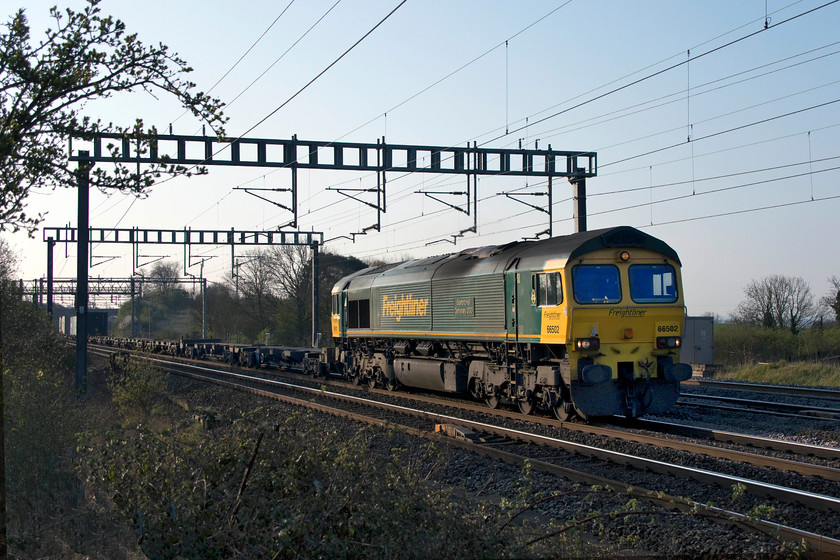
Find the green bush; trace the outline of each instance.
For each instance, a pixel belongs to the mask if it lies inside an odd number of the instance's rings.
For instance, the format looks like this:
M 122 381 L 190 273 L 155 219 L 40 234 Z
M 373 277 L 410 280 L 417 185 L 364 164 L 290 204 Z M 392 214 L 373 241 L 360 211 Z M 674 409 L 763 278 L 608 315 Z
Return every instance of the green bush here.
M 272 421 L 260 410 L 253 416 L 239 418 L 230 427 L 205 433 L 199 438 L 188 428 L 156 435 L 147 431 L 111 433 L 102 445 L 85 448 L 87 479 L 102 483 L 113 492 L 117 510 L 140 531 L 143 550 L 150 558 L 219 558 L 368 557 L 397 558 L 411 556 L 443 557 L 454 547 L 469 549 L 471 539 L 479 537 L 459 520 L 471 514 L 460 502 L 419 482 L 398 459 L 399 454 L 376 460 L 367 453 L 369 433 L 362 430 L 350 439 L 295 416 L 273 431 L 264 430 Z
M 139 360 L 128 360 L 120 372 L 116 372 L 108 379 L 108 386 L 111 392 L 113 402 L 125 414 L 140 413 L 144 420 L 151 416 L 154 406 L 159 402 L 166 387 L 167 374 L 145 361 Z
M 366 427 L 350 433 L 323 427 L 318 419 L 305 414 L 295 415 L 272 428 L 277 419 L 270 411 L 256 410 L 212 431 L 198 431 L 182 422 L 176 430 L 156 434 L 145 429 L 112 431 L 102 438 L 90 433 L 84 437 L 82 475 L 95 487 L 101 487 L 113 496 L 114 511 L 141 534 L 140 545 L 149 558 L 471 558 L 532 555 L 554 556 L 560 541 L 568 552 L 584 550 L 580 541 L 565 532 L 541 540 L 559 525 L 546 523 L 538 528 L 523 525 L 518 515 L 527 509 L 526 501 L 540 498 L 531 491 L 530 474 L 526 469 L 518 496 L 499 507 L 476 501 L 428 481 L 428 475 L 441 467 L 440 455 L 431 449 L 405 448 L 400 434 Z M 382 440 L 393 443 L 390 451 L 382 452 Z
M 10 557 L 23 558 L 57 557 L 69 548 L 80 551 L 86 549 L 86 543 L 103 525 L 80 508 L 85 489 L 75 473 L 74 460 L 75 434 L 84 419 L 73 387 L 74 373 L 72 353 L 66 343 L 58 337 L 49 318 L 28 302 L 24 302 L 10 290 L 8 284 L 0 284 L 0 335 L 2 339 L 3 392 L 5 451 L 7 541 Z

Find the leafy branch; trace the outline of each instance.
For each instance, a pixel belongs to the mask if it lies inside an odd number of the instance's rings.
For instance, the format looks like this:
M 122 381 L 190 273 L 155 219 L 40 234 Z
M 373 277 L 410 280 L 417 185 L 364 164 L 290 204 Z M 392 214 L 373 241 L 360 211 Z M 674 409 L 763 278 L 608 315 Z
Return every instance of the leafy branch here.
M 193 69 L 163 44 L 148 46 L 139 41 L 136 34 L 127 33 L 124 22 L 101 13 L 99 0 L 89 0 L 82 11 L 51 9 L 54 25 L 39 43 L 33 45 L 26 13 L 22 8 L 13 15 L 0 36 L 0 230 L 27 230 L 31 235 L 44 218 L 45 213 L 27 214 L 26 199 L 33 188 L 76 187 L 75 173 L 68 165 L 67 142 L 69 138 L 90 139 L 104 133 L 124 135 L 136 141 L 138 153 L 147 153 L 157 131 L 138 118 L 132 126 L 122 126 L 83 114 L 89 101 L 109 98 L 119 93 L 143 91 L 157 98 L 158 94 L 174 96 L 185 108 L 220 136 L 224 134 L 223 102 L 195 89 L 196 84 L 183 78 Z M 205 172 L 200 168 L 193 171 L 163 162 L 134 170 L 115 162 L 114 169 L 95 168 L 91 178 L 91 186 L 141 194 L 160 177 Z M 115 158 L 118 148 L 112 144 L 107 147 Z

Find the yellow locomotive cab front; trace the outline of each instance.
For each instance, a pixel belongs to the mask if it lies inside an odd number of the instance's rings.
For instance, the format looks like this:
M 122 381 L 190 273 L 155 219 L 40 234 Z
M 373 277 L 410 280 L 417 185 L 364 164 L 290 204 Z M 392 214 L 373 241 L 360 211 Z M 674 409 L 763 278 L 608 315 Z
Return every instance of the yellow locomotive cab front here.
M 691 376 L 690 366 L 678 363 L 685 313 L 678 262 L 665 258 L 661 255 L 641 249 L 637 251 L 621 251 L 617 256 L 605 250 L 566 265 L 566 280 L 571 290 L 569 305 L 569 335 L 567 345 L 570 360 L 571 398 L 581 416 L 600 416 L 622 410 L 629 416 L 667 411 L 674 405 L 679 394 L 679 382 Z

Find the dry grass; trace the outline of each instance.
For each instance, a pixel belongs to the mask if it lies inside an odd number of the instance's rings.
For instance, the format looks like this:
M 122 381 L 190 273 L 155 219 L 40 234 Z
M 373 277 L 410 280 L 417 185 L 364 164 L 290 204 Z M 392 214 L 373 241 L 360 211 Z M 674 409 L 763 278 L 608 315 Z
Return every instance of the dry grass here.
M 760 364 L 748 365 L 737 368 L 728 368 L 716 374 L 715 378 L 730 379 L 740 381 L 746 381 L 793 385 L 840 387 L 840 366 L 826 363 L 792 362 L 779 361 L 771 364 Z

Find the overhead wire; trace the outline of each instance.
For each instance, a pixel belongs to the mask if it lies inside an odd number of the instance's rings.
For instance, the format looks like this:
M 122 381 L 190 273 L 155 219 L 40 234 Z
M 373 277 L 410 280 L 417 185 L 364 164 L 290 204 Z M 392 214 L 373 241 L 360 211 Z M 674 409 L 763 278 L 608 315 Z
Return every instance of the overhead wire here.
M 389 112 L 392 112 L 458 73 L 480 60 L 506 43 L 522 34 L 549 17 L 573 1 L 568 0 L 527 25 L 509 37 L 504 41 L 488 49 L 471 60 L 427 86 L 380 114 L 337 138 L 334 142 L 337 142 L 381 118 Z M 350 179 L 338 184 L 354 182 L 356 179 Z M 257 178 L 247 181 L 250 182 L 257 179 Z M 276 172 L 276 170 L 268 173 L 269 174 Z
M 401 105 L 409 101 L 411 99 L 408 99 L 399 105 L 394 107 L 396 108 Z M 420 95 L 418 94 L 423 92 L 421 91 L 422 92 L 420 92 L 411 98 L 416 97 L 416 95 Z M 364 126 L 369 123 L 372 122 L 374 121 L 367 121 L 369 122 L 364 125 L 361 126 Z M 355 181 L 355 179 L 352 179 L 347 182 Z M 310 213 L 313 213 L 317 211 L 318 209 L 315 210 Z M 726 34 L 724 34 L 717 37 L 725 36 Z M 745 25 L 741 27 L 742 28 L 749 24 L 745 24 Z M 442 81 L 444 79 L 446 79 L 446 77 L 441 80 Z M 735 30 L 739 29 L 741 28 L 735 28 L 737 29 Z M 728 32 L 727 34 L 730 33 L 732 32 Z M 423 91 L 426 91 L 425 88 Z M 358 130 L 358 128 L 356 129 L 353 130 Z M 788 6 L 792 5 L 794 4 L 791 4 Z M 707 43 L 711 41 L 711 40 L 707 42 Z M 650 67 L 654 66 L 652 65 L 653 66 L 648 66 Z M 779 10 L 777 11 L 782 11 L 780 10 Z M 781 22 L 779 23 L 784 23 L 782 22 Z M 704 43 L 702 44 L 707 44 L 705 43 Z M 437 82 L 435 83 L 440 83 L 438 82 Z M 816 9 L 818 9 L 817 7 Z M 779 25 L 778 23 L 777 25 Z M 613 83 L 615 83 L 614 81 Z M 433 85 L 435 85 L 434 83 Z M 431 85 L 430 87 L 432 87 Z M 427 87 L 426 89 L 428 89 Z M 393 110 L 392 108 L 391 110 Z M 375 120 L 374 118 L 373 120 Z M 358 127 L 360 128 L 362 127 Z
M 781 101 L 790 99 L 797 96 L 816 91 L 820 89 L 839 84 L 840 80 L 835 81 L 823 84 L 807 89 L 798 91 L 788 95 L 772 99 L 724 113 L 719 114 L 692 123 L 692 126 L 707 123 L 764 106 Z M 684 127 L 682 126 L 663 129 L 645 135 L 632 138 L 606 146 L 599 147 L 594 150 L 600 153 L 607 150 L 645 140 L 680 130 Z M 684 145 L 688 142 L 679 142 L 678 145 Z
M 818 51 L 840 43 L 840 42 L 835 42 L 813 49 L 809 50 L 765 64 L 743 71 L 728 75 L 728 76 L 697 85 L 693 89 L 699 89 L 703 87 L 752 72 L 764 68 Z M 696 96 L 705 94 L 726 87 L 741 83 L 745 81 L 755 79 L 774 73 L 792 68 L 804 64 L 812 62 L 840 53 L 840 51 L 834 51 L 834 52 L 823 55 L 770 71 L 765 73 L 750 77 L 740 81 L 720 86 L 716 88 L 692 94 Z M 805 90 L 790 95 L 782 97 L 735 111 L 693 123 L 700 124 L 738 112 L 787 98 L 807 92 L 812 91 L 818 88 L 813 88 Z M 679 92 L 675 92 L 640 104 L 615 111 L 607 114 L 608 115 L 619 113 L 639 106 L 648 105 L 652 102 L 672 97 L 679 94 Z M 665 104 L 661 104 L 652 107 L 648 107 L 632 113 L 627 113 L 607 119 L 599 121 L 592 124 L 599 124 L 638 113 L 653 108 L 660 107 Z M 314 214 L 331 206 L 331 205 L 313 209 L 303 215 L 308 216 Z M 656 135 L 678 130 L 676 128 L 658 132 L 638 139 L 648 138 Z M 632 140 L 597 149 L 598 151 L 632 142 L 639 139 Z M 359 180 L 357 177 L 334 185 L 347 184 Z M 541 138 L 545 139 L 547 134 L 553 131 L 551 130 L 537 133 Z M 585 123 L 600 118 L 594 117 L 568 126 Z M 826 87 L 838 83 L 835 81 L 817 87 Z M 396 199 L 392 198 L 393 202 L 397 202 L 403 198 L 398 196 Z M 670 103 L 682 101 L 682 99 L 675 99 L 667 103 Z M 260 179 L 256 177 L 248 182 Z M 350 210 L 346 214 L 352 213 Z M 333 224 L 337 223 L 333 219 Z M 339 214 L 337 218 L 342 217 Z
M 729 131 L 736 130 L 762 123 L 770 121 L 783 116 L 789 116 L 796 113 L 804 111 L 805 109 L 779 116 L 773 117 L 759 121 L 731 129 Z M 699 137 L 694 139 L 694 141 L 701 141 L 713 137 L 717 136 L 724 133 L 728 131 L 721 131 L 719 132 L 710 134 L 705 136 Z M 409 221 L 420 219 L 426 216 L 414 216 L 414 217 L 403 220 L 394 224 L 388 224 L 389 227 L 393 227 L 398 224 L 403 224 Z M 338 216 L 334 216 L 332 223 L 333 226 L 337 225 L 341 225 L 346 222 L 335 221 L 340 219 L 340 215 Z M 524 190 L 524 189 L 528 187 L 521 187 L 510 192 L 514 192 Z M 534 187 L 545 183 L 544 183 L 533 184 Z M 684 145 L 684 143 L 680 143 L 673 146 Z M 591 194 L 588 196 L 597 196 L 597 194 Z M 487 197 L 479 200 L 485 200 L 491 197 Z M 601 165 L 602 168 L 607 165 Z M 833 103 L 840 100 L 835 100 Z
M 712 117 L 699 121 L 693 124 L 700 124 L 714 120 L 723 117 L 728 116 L 764 105 L 781 100 L 787 99 L 796 95 L 802 95 L 800 94 L 811 92 L 817 89 L 838 83 L 838 81 L 834 81 L 823 85 L 808 89 L 797 92 L 793 94 L 777 98 L 761 103 L 753 105 L 733 111 Z M 673 128 L 665 131 L 655 133 L 647 136 L 641 137 L 643 139 L 660 134 L 677 130 L 677 128 Z M 599 152 L 604 149 L 624 144 L 629 143 L 636 140 L 636 139 L 624 142 L 610 146 L 598 149 Z M 833 44 L 822 47 L 819 49 L 815 49 L 808 51 L 795 56 L 799 56 L 822 49 L 837 43 L 833 43 Z M 771 65 L 769 64 L 767 65 L 763 65 L 748 71 L 747 72 L 755 70 L 755 69 L 765 67 Z M 730 77 L 740 75 L 745 72 L 741 72 L 728 76 Z M 706 84 L 715 83 L 722 80 L 715 80 L 711 81 Z M 544 139 L 545 137 L 545 133 L 539 133 L 539 136 Z M 783 61 L 788 60 L 794 57 L 790 57 L 780 60 Z M 830 53 L 831 55 L 835 54 L 840 53 L 840 51 L 835 51 L 834 53 Z M 521 190 L 527 187 L 523 187 L 519 189 L 514 189 L 514 191 Z M 784 68 L 786 69 L 797 65 L 792 65 Z M 776 61 L 770 64 L 776 64 L 781 61 Z M 816 59 L 812 59 L 804 62 L 810 62 Z M 665 96 L 658 99 L 666 98 L 669 96 Z M 822 56 L 817 58 L 824 58 Z M 772 72 L 778 71 L 777 69 Z M 766 75 L 765 73 L 760 76 Z M 823 56 L 829 56 L 828 54 Z M 595 124 L 600 124 L 601 120 L 600 122 Z M 703 93 L 708 93 L 706 92 L 700 92 Z
M 741 184 L 703 192 L 635 205 L 624 206 L 600 212 L 589 212 L 590 216 L 614 213 L 640 207 L 663 203 L 691 197 L 728 191 L 780 181 L 809 176 L 816 173 L 823 173 L 833 171 L 837 171 L 840 167 L 816 170 L 812 170 L 808 172 Z M 837 159 L 839 156 L 818 159 L 811 162 L 802 162 L 751 170 L 747 172 L 734 173 L 688 181 L 678 182 L 663 186 L 669 186 L 739 176 L 746 174 L 758 173 L 795 166 L 807 165 Z M 410 246 L 421 247 L 423 243 L 433 238 L 426 238 L 404 243 L 396 247 L 403 249 Z M 629 192 L 648 189 L 651 187 L 641 187 L 639 188 L 612 192 L 602 194 L 622 194 Z M 505 231 L 520 231 L 535 227 L 531 224 L 525 224 Z M 814 201 L 821 201 L 832 200 L 839 197 L 830 197 L 814 198 Z M 413 217 L 401 221 L 395 225 L 402 225 L 417 218 Z M 524 211 L 504 218 L 517 217 L 523 215 L 528 211 Z M 567 202 L 572 198 L 568 198 L 561 201 L 555 201 L 554 206 Z M 554 222 L 561 223 L 572 220 L 572 218 L 558 219 Z M 780 205 L 773 205 L 765 208 L 776 208 Z M 490 232 L 486 235 L 492 235 L 500 232 Z M 440 238 L 441 234 L 436 234 L 434 238 Z M 728 215 L 724 213 L 709 216 Z M 495 222 L 488 222 L 483 225 L 490 225 Z M 598 194 L 591 194 L 588 196 L 598 196 Z M 367 254 L 364 252 L 355 252 L 359 254 Z M 661 222 L 652 225 L 663 225 Z M 371 251 L 376 252 L 377 248 Z
M 840 127 L 840 123 L 835 123 L 821 127 L 798 131 L 793 133 L 774 137 L 730 147 L 698 154 L 694 157 L 698 159 L 704 157 L 711 156 L 726 152 L 730 152 L 736 149 L 746 148 L 788 139 L 810 132 L 816 132 L 830 129 Z M 615 170 L 605 173 L 598 173 L 600 178 L 635 172 L 640 170 L 649 168 L 649 163 L 639 167 Z M 691 156 L 686 156 L 656 163 L 657 167 L 683 162 L 691 159 Z
M 705 215 L 662 222 L 655 224 L 657 226 L 670 225 L 706 219 L 736 215 L 782 208 L 789 207 L 818 202 L 822 202 L 840 199 L 840 195 L 836 195 L 812 199 L 769 205 L 753 208 Z M 644 226 L 638 226 L 643 228 Z
M 722 45 L 689 58 L 688 60 L 680 62 L 662 70 L 644 76 L 628 84 L 619 87 L 584 101 L 572 107 L 540 119 L 532 124 L 536 124 L 564 113 L 572 109 L 582 106 L 631 86 L 639 83 L 670 70 L 686 64 L 692 60 L 698 59 L 729 46 L 736 44 L 759 33 L 768 29 L 777 27 L 820 9 L 835 3 L 840 0 L 833 0 L 805 12 L 792 16 L 769 27 L 737 38 Z M 511 134 L 525 129 L 528 125 L 512 130 Z M 503 41 L 494 47 L 494 49 L 505 43 Z M 499 135 L 494 140 L 504 137 L 506 135 Z M 315 210 L 313 212 L 327 208 L 326 206 Z M 485 145 L 491 141 L 486 141 L 480 145 Z M 717 37 L 726 36 L 724 34 Z M 647 68 L 653 67 L 649 65 Z M 600 167 L 604 167 L 603 163 Z M 707 44 L 708 42 L 702 44 Z
M 265 36 L 288 10 L 291 7 L 295 0 L 291 0 L 282 11 L 240 57 L 206 92 L 208 94 L 214 90 L 248 55 Z M 177 122 L 177 121 L 189 112 L 187 109 L 183 113 L 171 122 Z
M 228 107 L 237 100 L 260 80 L 298 44 L 328 15 L 342 0 L 336 0 L 327 11 L 322 14 L 303 34 L 276 59 L 260 74 L 230 101 L 227 105 Z
M 287 105 L 333 67 L 384 23 L 399 9 L 408 1 L 403 0 L 395 7 L 376 24 L 325 68 L 296 92 L 264 117 L 234 140 L 234 142 L 241 139 L 251 132 Z
M 407 0 L 403 0 L 374 26 L 352 45 L 348 48 L 337 58 L 320 72 L 306 84 L 277 107 L 251 127 L 232 141 L 231 143 L 239 141 L 279 111 L 315 82 L 341 60 L 396 12 L 401 7 L 405 4 Z M 341 0 L 337 0 L 328 11 L 321 16 L 288 50 L 281 55 L 281 58 L 324 18 Z M 255 79 L 242 93 L 252 86 L 256 81 Z M 222 148 L 212 155 L 214 155 L 227 148 Z M 264 71 L 257 79 L 261 78 L 265 73 Z M 251 182 L 257 178 L 247 181 Z M 264 177 L 269 174 L 263 174 Z M 275 62 L 279 61 L 279 57 Z
M 194 169 L 217 155 L 222 151 L 229 148 L 229 145 L 239 141 L 287 105 L 320 78 L 384 23 L 388 19 L 401 7 L 408 1 L 406 0 L 400 0 L 402 1 L 361 37 L 314 77 L 278 106 L 254 124 L 243 133 L 236 137 L 231 139 L 228 145 L 221 148 L 215 152 L 203 162 L 194 165 L 189 169 Z M 172 176 L 157 183 L 159 185 L 172 180 Z
M 834 2 L 829 2 L 818 7 L 803 13 L 778 23 L 771 26 L 769 27 L 775 27 L 784 23 L 792 20 L 802 16 L 803 15 L 832 4 L 836 2 L 837 0 L 832 1 Z M 610 94 L 625 88 L 625 87 L 629 87 L 638 83 L 644 80 L 644 79 L 648 79 L 653 76 L 648 76 L 648 77 L 637 80 L 620 88 L 617 88 L 611 91 L 601 95 L 586 102 L 590 102 L 603 97 L 606 95 Z M 704 56 L 719 49 L 729 45 L 733 44 L 746 38 L 753 35 L 757 34 L 758 32 L 751 34 L 731 42 L 727 43 L 727 44 L 697 56 L 698 57 L 692 57 L 692 60 L 701 56 Z M 556 113 L 538 121 L 539 122 L 541 122 L 548 119 L 563 113 L 575 107 L 573 107 L 557 113 Z M 276 109 L 261 121 L 255 125 L 255 127 L 262 123 L 266 119 L 268 118 L 279 110 L 284 106 L 282 105 Z M 740 129 L 741 127 L 735 127 L 737 128 L 729 129 L 726 131 L 721 131 L 719 132 L 714 134 L 714 136 Z M 675 65 L 667 69 L 660 71 L 653 75 L 657 75 L 672 68 L 679 66 L 684 63 L 680 63 L 682 64 Z M 781 118 L 784 116 L 788 116 L 792 114 L 796 114 L 796 112 L 794 112 L 784 115 L 780 115 L 772 118 Z M 522 130 L 523 126 L 517 130 Z M 580 104 L 576 106 L 577 107 L 581 106 Z M 605 165 L 600 166 L 605 168 Z M 833 101 L 829 103 L 833 103 L 836 101 Z M 758 121 L 761 122 L 767 122 L 765 121 Z M 517 128 L 513 131 L 516 132 Z M 704 137 L 707 138 L 711 136 L 709 136 Z M 747 126 L 752 126 L 750 125 L 744 125 Z M 805 110 L 809 110 L 807 109 L 802 109 Z M 625 160 L 620 160 L 623 161 L 627 161 Z M 615 163 L 619 163 L 617 162 L 612 162 Z M 758 123 L 754 123 L 752 124 L 756 124 Z M 606 165 L 610 165 L 612 164 L 608 164 Z M 640 156 L 637 157 L 641 157 L 641 154 Z M 318 209 L 314 210 L 317 211 Z M 328 67 L 327 70 L 329 69 Z M 408 101 L 407 99 L 406 102 Z M 817 107 L 819 106 L 814 106 Z
M 395 13 L 400 8 L 408 1 L 406 0 L 401 0 L 398 5 L 394 8 L 368 31 L 314 77 L 283 102 L 239 136 L 234 141 L 241 139 L 258 127 L 286 106 L 327 72 L 377 29 Z
M 715 132 L 702 136 L 693 138 L 690 142 L 696 142 L 716 137 L 725 134 L 742 130 L 748 128 L 780 119 L 800 114 L 812 110 L 826 107 L 834 104 L 840 102 L 840 98 L 792 111 L 782 114 L 755 121 L 727 129 Z M 607 167 L 674 148 L 674 147 L 686 145 L 686 142 L 680 142 L 624 158 L 600 165 L 601 168 Z
M 659 97 L 562 126 L 537 132 L 538 136 L 544 140 L 557 137 L 563 134 L 637 115 L 647 111 L 684 101 L 684 99 L 675 97 L 685 92 L 676 91 Z M 741 80 L 702 91 L 691 93 L 695 98 L 766 76 L 839 54 L 840 50 L 793 64 Z M 788 60 L 793 57 L 782 59 L 722 78 L 714 80 L 692 87 L 692 90 L 701 88 L 728 79 Z M 763 103 L 754 105 L 749 108 L 758 106 L 836 84 L 840 80 L 836 80 Z M 695 121 L 691 124 L 701 124 L 713 119 L 706 119 L 699 121 Z M 618 143 L 597 150 L 609 148 L 624 144 Z M 819 48 L 826 48 L 840 43 L 836 42 Z M 655 105 L 650 104 L 671 98 L 671 99 Z M 808 51 L 794 56 L 801 56 L 814 51 Z M 655 133 L 641 138 L 646 138 L 660 133 Z M 661 132 L 673 132 L 675 128 Z
M 676 181 L 640 187 L 626 188 L 619 190 L 591 193 L 587 195 L 589 198 L 601 196 L 622 195 L 634 192 L 645 191 L 654 189 L 685 185 L 689 184 L 735 177 L 757 173 L 772 171 L 805 165 L 808 165 L 840 159 L 840 156 L 829 157 L 812 160 L 774 166 L 713 176 L 705 177 L 682 181 Z
M 497 44 L 469 62 L 463 65 L 454 71 L 426 87 L 390 109 L 384 113 L 391 112 L 415 98 L 440 83 L 444 81 L 456 73 L 462 70 L 501 46 L 511 39 L 523 33 L 541 21 L 545 19 L 569 3 L 570 2 L 565 2 L 550 12 L 533 22 L 504 41 Z M 582 104 L 585 104 L 609 94 L 639 82 L 643 81 L 668 70 L 679 66 L 689 61 L 685 61 L 671 67 L 640 79 L 628 85 L 620 87 L 599 96 L 593 99 L 587 100 Z M 738 42 L 758 33 L 756 32 L 745 36 L 743 36 L 732 41 L 724 45 L 696 56 L 692 58 L 699 58 L 724 47 Z M 340 139 L 365 126 L 383 115 L 381 114 L 366 123 L 339 138 Z M 797 15 L 782 21 L 772 26 L 775 27 L 799 17 L 804 14 L 799 14 Z M 539 120 L 536 122 L 541 122 L 566 111 L 559 112 Z M 733 30 L 701 44 L 707 44 L 715 39 L 726 35 L 733 32 Z M 310 214 L 324 208 L 323 206 L 321 209 L 317 208 L 309 213 Z M 514 129 L 513 133 L 518 130 L 522 130 L 523 126 L 518 129 Z M 745 25 L 735 29 L 736 30 L 748 25 L 746 23 Z M 824 4 L 823 6 L 830 4 L 834 2 L 829 2 L 828 4 Z M 645 68 L 649 68 L 656 65 L 652 65 Z M 275 112 L 281 108 L 282 106 L 274 111 Z M 486 142 L 481 145 L 484 145 L 489 142 Z M 254 126 L 260 125 L 261 122 Z M 814 8 L 814 10 L 819 9 L 819 8 Z M 616 83 L 614 81 L 609 83 Z M 580 104 L 575 107 L 583 105 Z M 243 136 L 248 133 L 246 133 L 241 136 Z M 839 0 L 834 0 L 835 2 Z
M 514 122 L 523 122 L 527 119 L 535 118 L 544 113 L 571 102 L 577 99 L 583 98 L 595 92 L 620 82 L 626 79 L 656 67 L 680 56 L 686 51 L 681 51 L 658 61 L 631 72 L 588 90 L 575 95 L 572 97 L 519 119 Z M 702 47 L 765 19 L 763 17 L 748 21 L 743 24 L 702 42 L 692 46 L 687 50 L 694 50 Z M 797 0 L 779 8 L 770 14 L 773 15 L 780 13 L 797 4 L 802 2 L 802 0 Z M 475 140 L 494 133 L 506 127 L 497 127 L 476 136 Z M 505 135 L 507 135 L 511 132 L 507 129 Z
M 594 216 L 628 210 L 671 202 L 684 199 L 697 197 L 724 192 L 791 179 L 812 176 L 816 174 L 840 170 L 840 166 L 795 174 L 736 185 L 705 191 L 694 192 L 669 198 L 637 204 L 595 212 L 588 213 L 589 216 Z
M 755 36 L 800 18 L 836 3 L 840 0 L 831 0 L 821 5 L 773 24 L 730 41 L 724 44 L 690 57 L 683 61 L 675 63 L 665 68 L 658 70 L 576 104 L 556 112 L 530 123 L 531 126 L 538 124 L 589 104 L 623 90 L 639 84 L 670 71 L 705 57 Z M 482 146 L 508 135 L 502 134 L 481 143 Z M 528 124 L 510 130 L 511 134 L 527 129 Z
M 509 41 L 519 36 L 558 11 L 569 4 L 573 0 L 568 0 L 518 31 L 506 39 L 486 50 L 466 63 L 413 94 L 394 106 L 350 131 L 339 138 L 339 140 L 367 126 L 385 115 L 389 112 L 392 112 L 413 100 L 458 73 L 470 66 L 501 47 L 506 46 Z
M 206 92 L 208 94 L 214 90 L 251 52 L 256 46 L 276 24 L 289 9 L 291 7 L 295 0 L 290 0 L 284 9 L 280 13 L 238 59 L 234 64 L 230 66 L 227 70 Z M 124 219 L 128 212 L 134 204 L 133 201 L 127 210 L 120 218 L 114 228 L 118 227 L 119 223 Z M 171 122 L 176 122 L 190 111 L 185 110 L 185 111 Z

